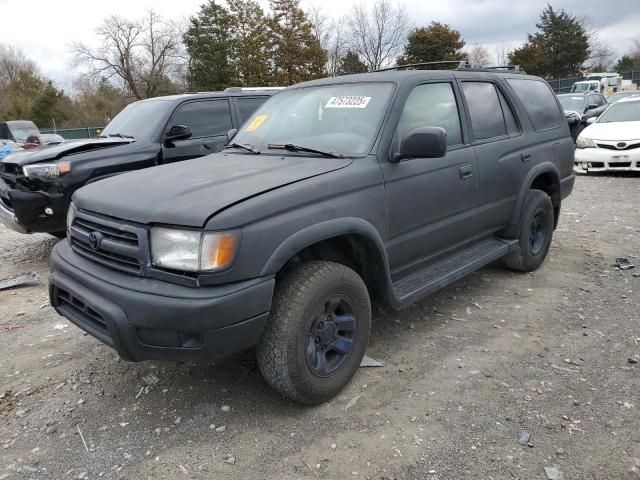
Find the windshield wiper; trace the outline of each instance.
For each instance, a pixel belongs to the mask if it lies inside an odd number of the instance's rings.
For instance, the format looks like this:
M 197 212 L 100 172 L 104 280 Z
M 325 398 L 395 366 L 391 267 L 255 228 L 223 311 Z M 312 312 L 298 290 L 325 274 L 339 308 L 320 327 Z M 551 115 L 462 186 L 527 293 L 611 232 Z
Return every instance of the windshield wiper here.
M 101 135 L 100 138 L 109 138 L 114 137 L 130 139 L 134 139 L 134 137 L 130 135 L 127 135 L 119 133 L 115 133 L 113 134 L 109 134 L 105 136 L 106 135 Z
M 223 148 L 226 149 L 233 148 L 237 148 L 245 150 L 250 152 L 254 154 L 258 154 L 262 153 L 260 151 L 249 144 L 242 144 L 234 142 L 227 145 Z
M 267 147 L 269 149 L 282 149 L 293 152 L 304 152 L 313 153 L 333 158 L 345 158 L 345 155 L 338 153 L 330 151 L 325 151 L 303 146 L 290 143 L 284 144 L 268 144 Z

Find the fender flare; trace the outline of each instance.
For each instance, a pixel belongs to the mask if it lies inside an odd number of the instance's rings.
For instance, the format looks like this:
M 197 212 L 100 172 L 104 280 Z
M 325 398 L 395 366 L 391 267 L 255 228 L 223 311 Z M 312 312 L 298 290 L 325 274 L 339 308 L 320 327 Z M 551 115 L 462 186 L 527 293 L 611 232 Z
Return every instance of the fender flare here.
M 316 243 L 335 237 L 343 235 L 356 234 L 365 236 L 375 247 L 385 270 L 385 275 L 389 281 L 388 261 L 383 241 L 377 229 L 370 223 L 362 218 L 352 217 L 344 217 L 325 221 L 306 227 L 290 236 L 282 242 L 269 258 L 263 267 L 260 276 L 273 276 L 296 254 L 302 250 Z
M 560 188 L 560 174 L 558 168 L 551 162 L 546 161 L 537 165 L 529 171 L 523 182 L 510 223 L 514 226 L 519 225 L 522 211 L 526 195 L 534 181 L 540 174 L 551 173 L 554 178 L 556 187 L 558 192 L 558 198 L 553 200 L 554 204 L 561 201 Z

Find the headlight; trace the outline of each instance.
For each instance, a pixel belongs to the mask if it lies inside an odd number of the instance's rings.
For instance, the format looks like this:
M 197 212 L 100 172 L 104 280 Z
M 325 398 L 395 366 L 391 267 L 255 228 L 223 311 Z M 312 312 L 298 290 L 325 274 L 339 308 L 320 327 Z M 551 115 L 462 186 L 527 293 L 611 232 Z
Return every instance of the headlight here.
M 191 272 L 202 271 L 214 271 L 223 269 L 231 265 L 235 258 L 238 245 L 238 236 L 232 232 L 214 233 L 156 227 L 151 229 L 150 246 L 153 265 L 158 267 Z
M 24 175 L 29 178 L 51 179 L 60 177 L 70 172 L 71 166 L 69 162 L 60 162 L 56 163 L 47 163 L 28 165 L 24 165 L 22 168 Z
M 76 208 L 73 203 L 71 203 L 68 209 L 66 220 L 67 232 L 69 232 L 74 220 L 76 212 Z
M 576 148 L 584 149 L 585 148 L 595 148 L 597 147 L 594 141 L 594 140 L 586 138 L 579 136 L 576 142 Z

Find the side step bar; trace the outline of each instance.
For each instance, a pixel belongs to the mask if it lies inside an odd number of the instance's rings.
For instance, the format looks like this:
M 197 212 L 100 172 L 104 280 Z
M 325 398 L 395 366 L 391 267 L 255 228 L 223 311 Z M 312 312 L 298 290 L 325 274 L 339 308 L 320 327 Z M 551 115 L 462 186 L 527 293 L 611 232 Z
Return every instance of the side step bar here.
M 399 308 L 407 306 L 443 288 L 486 265 L 502 257 L 508 253 L 518 248 L 518 240 L 493 238 L 482 241 L 437 262 L 420 271 L 411 274 L 399 280 L 392 285 L 394 296 Z

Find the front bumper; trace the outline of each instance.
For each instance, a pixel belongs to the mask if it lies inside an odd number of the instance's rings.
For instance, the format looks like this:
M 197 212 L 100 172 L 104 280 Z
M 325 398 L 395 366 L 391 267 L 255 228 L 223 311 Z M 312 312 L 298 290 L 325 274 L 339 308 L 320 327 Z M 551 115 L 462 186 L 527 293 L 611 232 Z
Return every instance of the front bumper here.
M 126 360 L 207 361 L 246 349 L 258 343 L 269 314 L 275 282 L 274 278 L 261 278 L 232 284 L 195 288 L 172 284 L 163 281 L 120 273 L 85 259 L 73 252 L 68 241 L 62 241 L 54 247 L 51 258 L 50 299 L 56 311 L 87 332 L 114 349 Z
M 618 171 L 640 171 L 640 148 L 628 150 L 614 150 L 602 148 L 587 148 L 583 149 L 576 149 L 574 171 L 578 173 Z
M 42 192 L 32 192 L 13 189 L 0 177 L 0 222 L 12 230 L 22 233 L 45 232 L 63 232 L 66 227 L 66 216 L 70 201 L 69 197 L 63 193 L 53 194 Z M 45 208 L 50 208 L 54 213 L 50 215 L 45 213 Z

